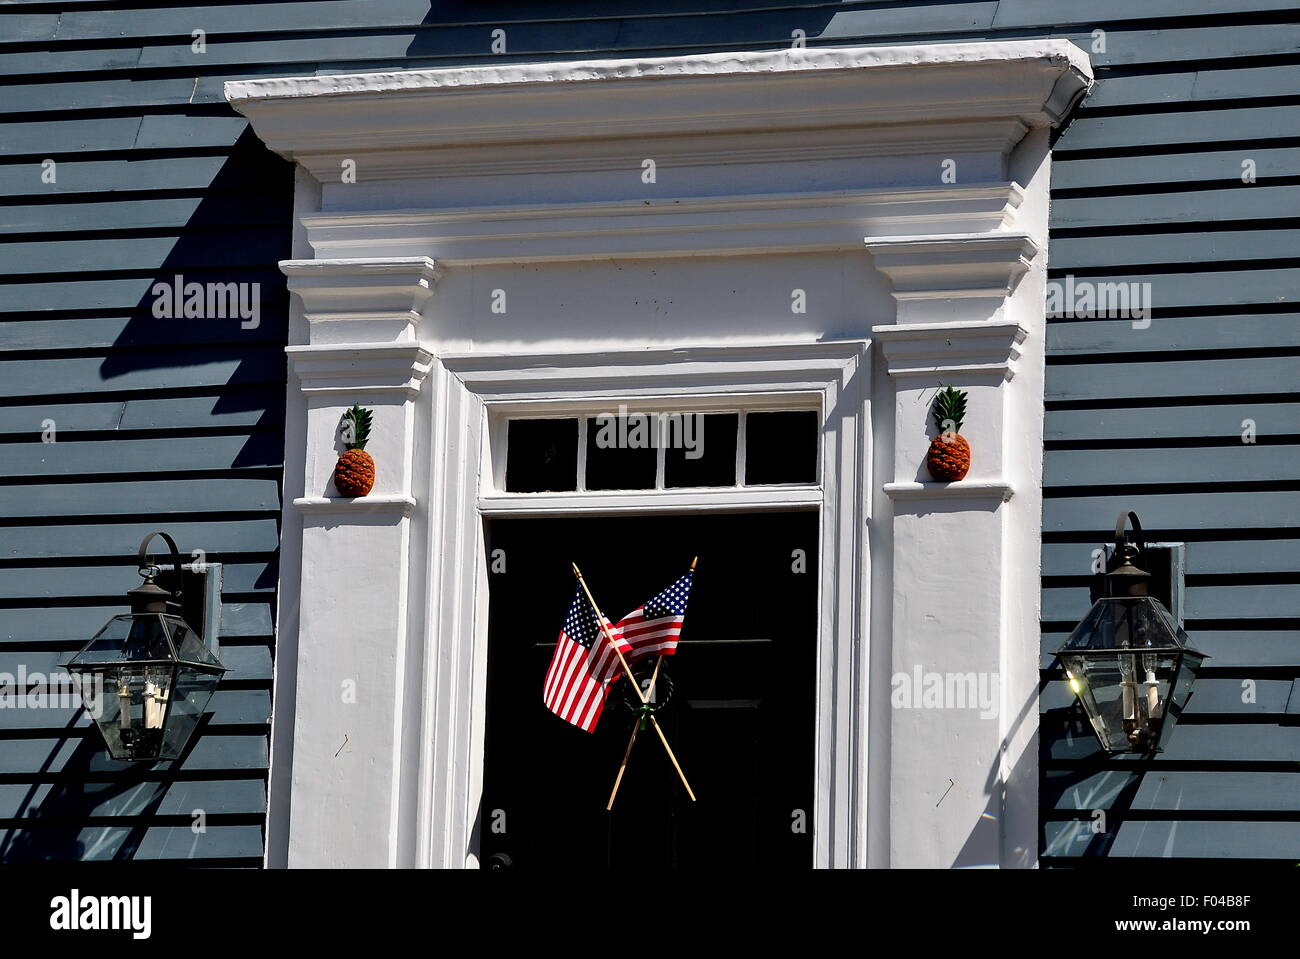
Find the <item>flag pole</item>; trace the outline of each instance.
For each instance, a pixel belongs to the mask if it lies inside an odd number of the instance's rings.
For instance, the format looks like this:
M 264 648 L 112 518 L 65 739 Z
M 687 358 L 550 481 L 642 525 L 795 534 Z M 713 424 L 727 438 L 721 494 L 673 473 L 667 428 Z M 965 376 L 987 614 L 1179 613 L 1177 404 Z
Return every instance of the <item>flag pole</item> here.
M 627 747 L 614 784 L 607 806 L 607 811 L 611 811 L 641 725 L 638 721 L 633 724 Z M 648 702 L 653 696 L 664 654 L 660 653 L 657 659 L 644 701 Z M 692 574 L 695 570 L 698 560 L 698 555 L 692 559 L 689 570 Z
M 595 612 L 602 632 L 617 656 L 635 692 L 643 705 L 647 703 L 648 699 L 637 683 L 629 665 L 612 637 L 609 626 L 594 599 L 577 565 L 573 562 L 572 566 L 576 576 Z M 679 775 L 686 790 L 693 802 L 696 798 L 663 732 L 652 712 L 649 719 L 660 739 L 669 758 Z
M 607 811 L 611 811 L 617 794 L 641 725 L 639 721 L 634 721 L 630 737 L 607 804 Z M 660 657 L 656 664 L 647 692 L 647 701 L 653 696 L 654 688 L 660 668 L 662 657 Z

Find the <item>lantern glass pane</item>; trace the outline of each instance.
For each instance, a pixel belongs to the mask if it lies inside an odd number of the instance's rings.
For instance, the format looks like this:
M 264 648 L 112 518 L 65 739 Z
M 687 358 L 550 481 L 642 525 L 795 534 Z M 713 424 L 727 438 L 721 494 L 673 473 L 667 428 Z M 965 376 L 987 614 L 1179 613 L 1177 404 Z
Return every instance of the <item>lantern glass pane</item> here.
M 1187 636 L 1158 601 L 1148 595 L 1100 598 L 1062 647 L 1062 651 L 1103 650 L 1130 648 L 1159 648 L 1175 650 L 1183 647 L 1187 641 Z
M 1198 670 L 1206 657 L 1202 653 L 1188 648 L 1182 655 L 1173 674 L 1167 708 L 1167 720 L 1160 731 L 1158 747 L 1163 748 L 1167 741 L 1174 726 L 1181 716 L 1191 695 L 1192 689 Z
M 1191 680 L 1203 655 L 1186 647 L 1187 637 L 1160 602 L 1149 596 L 1124 596 L 1099 599 L 1058 653 L 1071 686 L 1083 706 L 1103 747 L 1109 752 L 1149 751 L 1160 747 L 1166 740 L 1190 692 Z M 1181 667 L 1193 660 L 1190 672 Z
M 176 651 L 177 658 L 180 662 L 203 665 L 218 669 L 223 668 L 218 660 L 204 642 L 188 625 L 181 621 L 172 634 L 172 641 Z
M 184 622 L 177 617 L 169 614 L 148 613 L 114 616 L 70 662 L 69 666 L 119 665 L 125 661 L 146 659 L 169 660 L 173 658 L 173 651 L 169 639 L 172 621 Z
M 1148 749 L 1163 727 L 1164 714 L 1169 700 L 1170 681 L 1180 656 L 1175 653 L 1118 653 L 1111 655 L 1072 655 L 1062 652 L 1061 659 L 1072 689 L 1076 692 L 1100 741 L 1109 753 Z
M 168 712 L 162 746 L 162 758 L 173 759 L 178 757 L 207 707 L 220 678 L 220 674 L 182 665 L 176 669 L 175 681 L 169 693 Z
M 164 760 L 177 758 L 210 700 L 212 691 L 225 671 L 220 662 L 180 616 L 168 613 L 140 613 L 113 617 L 66 665 L 78 686 L 88 713 L 100 728 L 112 757 L 121 760 Z

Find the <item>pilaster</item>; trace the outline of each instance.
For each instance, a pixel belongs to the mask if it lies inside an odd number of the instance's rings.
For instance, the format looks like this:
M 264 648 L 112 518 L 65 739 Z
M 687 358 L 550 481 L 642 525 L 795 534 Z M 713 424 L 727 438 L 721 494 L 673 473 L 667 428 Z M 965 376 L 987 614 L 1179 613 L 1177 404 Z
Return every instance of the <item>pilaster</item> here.
M 1015 397 L 1010 388 L 1028 331 L 1013 318 L 1008 303 L 1038 249 L 1026 233 L 1000 233 L 867 239 L 876 267 L 890 279 L 897 304 L 897 323 L 873 327 L 893 387 L 894 475 L 882 488 L 892 502 L 892 603 L 890 865 L 900 867 L 940 867 L 1002 864 L 1004 690 L 1002 686 L 1008 624 L 1008 520 L 1005 505 L 1017 491 L 1014 468 L 1008 461 L 1008 426 Z M 971 468 L 966 478 L 949 484 L 932 481 L 925 466 L 926 449 L 938 431 L 930 411 L 936 391 L 949 384 L 968 393 L 967 414 L 960 431 L 972 448 Z
M 302 568 L 293 789 L 290 814 L 289 866 L 395 866 L 400 813 L 402 724 L 400 709 L 412 646 L 410 631 L 412 522 L 418 504 L 415 492 L 417 396 L 436 358 L 415 341 L 415 329 L 440 272 L 432 259 L 414 258 L 289 261 L 281 263 L 292 291 L 302 298 L 310 341 L 286 350 L 306 406 L 305 495 L 292 501 L 302 520 Z M 340 497 L 331 476 L 343 446 L 339 428 L 344 412 L 355 403 L 373 411 L 372 433 L 366 448 L 377 464 L 373 492 L 358 498 Z M 352 824 L 341 836 L 336 825 L 342 821 Z

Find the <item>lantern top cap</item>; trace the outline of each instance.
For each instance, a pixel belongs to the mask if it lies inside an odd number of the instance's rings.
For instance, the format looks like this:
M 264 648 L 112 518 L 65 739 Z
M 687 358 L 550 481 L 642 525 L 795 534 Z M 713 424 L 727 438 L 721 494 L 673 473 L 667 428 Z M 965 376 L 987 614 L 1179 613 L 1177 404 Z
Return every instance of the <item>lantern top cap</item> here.
M 1108 596 L 1146 596 L 1151 573 L 1136 566 L 1132 561 L 1145 550 L 1145 542 L 1139 518 L 1134 511 L 1120 512 L 1116 522 L 1114 558 L 1115 566 L 1106 572 L 1106 588 Z M 1129 542 L 1126 526 L 1127 521 L 1131 521 L 1136 545 Z

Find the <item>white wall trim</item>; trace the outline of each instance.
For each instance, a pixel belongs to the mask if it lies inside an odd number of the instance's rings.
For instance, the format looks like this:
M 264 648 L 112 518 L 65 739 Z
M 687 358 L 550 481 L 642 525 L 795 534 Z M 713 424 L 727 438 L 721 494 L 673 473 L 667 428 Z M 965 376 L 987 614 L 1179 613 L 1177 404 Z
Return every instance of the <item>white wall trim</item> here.
M 659 197 L 609 203 L 582 203 L 458 208 L 432 211 L 340 212 L 307 217 L 303 221 L 317 256 L 345 263 L 358 249 L 417 261 L 422 256 L 434 257 L 445 267 L 518 262 L 554 262 L 618 256 L 648 258 L 675 255 L 734 255 L 796 251 L 827 251 L 860 249 L 864 232 L 926 236 L 939 229 L 981 233 L 1005 228 L 1024 196 L 1018 185 L 1008 182 L 945 185 L 942 189 L 890 189 L 728 197 Z M 1013 235 L 985 237 L 986 245 L 1001 247 L 1025 242 Z
M 483 496 L 477 500 L 486 515 L 615 513 L 656 501 L 653 509 L 677 511 L 822 507 L 821 570 L 817 708 L 816 861 L 821 866 L 865 865 L 866 807 L 866 720 L 870 696 L 859 651 L 867 634 L 869 602 L 864 531 L 869 507 L 870 439 L 863 343 L 793 344 L 756 350 L 679 350 L 659 354 L 603 352 L 597 354 L 552 355 L 534 369 L 518 369 L 519 357 L 447 356 L 442 361 L 448 376 L 434 434 L 464 436 L 439 462 L 460 477 L 457 486 L 486 473 L 487 427 L 494 406 L 530 398 L 539 412 L 621 396 L 664 397 L 674 404 L 723 395 L 742 403 L 746 397 L 799 391 L 824 411 L 821 471 L 831 479 L 819 488 L 647 494 L 570 494 L 547 497 Z M 437 669 L 425 676 L 428 712 L 450 699 L 464 707 L 443 720 L 441 749 L 436 735 L 426 745 L 422 761 L 433 798 L 421 800 L 420 822 L 427 824 L 420 865 L 459 866 L 472 842 L 472 826 L 481 784 L 476 774 L 462 781 L 442 757 L 482 750 L 483 675 Z M 465 577 L 465 564 L 443 565 L 443 577 L 432 579 L 427 634 L 450 638 L 442 653 L 452 661 L 482 663 L 486 642 L 486 617 L 479 615 L 472 630 L 453 631 L 448 620 L 462 622 L 486 606 L 485 581 Z M 444 543 L 454 543 L 450 553 L 474 557 L 469 569 L 484 569 L 479 513 L 433 505 L 430 512 L 442 518 Z
M 819 866 L 1033 865 L 1036 859 L 1036 753 L 1037 601 L 1048 148 L 1045 128 L 1059 123 L 1092 83 L 1087 56 L 1064 40 L 1025 41 L 843 48 L 232 81 L 226 95 L 270 147 L 301 165 L 296 206 L 296 258 L 283 264 L 301 311 L 288 352 L 293 382 L 285 462 L 303 470 L 287 519 L 283 603 L 298 603 L 292 683 L 294 739 L 271 776 L 288 865 L 473 866 L 482 775 L 487 580 L 482 516 L 819 507 L 822 519 L 814 849 Z M 809 398 L 827 417 L 817 487 L 515 497 L 492 488 L 491 422 L 506 411 L 571 409 L 593 402 L 766 402 L 775 396 Z M 991 723 L 955 712 L 890 709 L 890 675 L 935 660 L 1002 676 L 1002 709 Z M 971 475 L 956 484 L 934 484 L 922 473 L 932 391 L 942 383 L 970 390 Z M 356 401 L 376 409 L 378 483 L 365 501 L 338 498 L 330 483 L 339 413 Z M 359 556 L 368 568 L 363 610 L 338 607 Z M 340 678 L 356 678 L 369 694 L 343 710 L 335 698 Z M 499 285 L 527 309 L 499 316 L 484 305 Z M 790 289 L 815 281 L 813 311 L 791 311 Z M 743 298 L 772 281 L 779 309 Z M 645 159 L 655 161 L 663 182 L 641 180 Z M 355 161 L 357 182 L 339 180 L 344 161 Z M 955 183 L 940 177 L 940 162 L 961 171 Z

